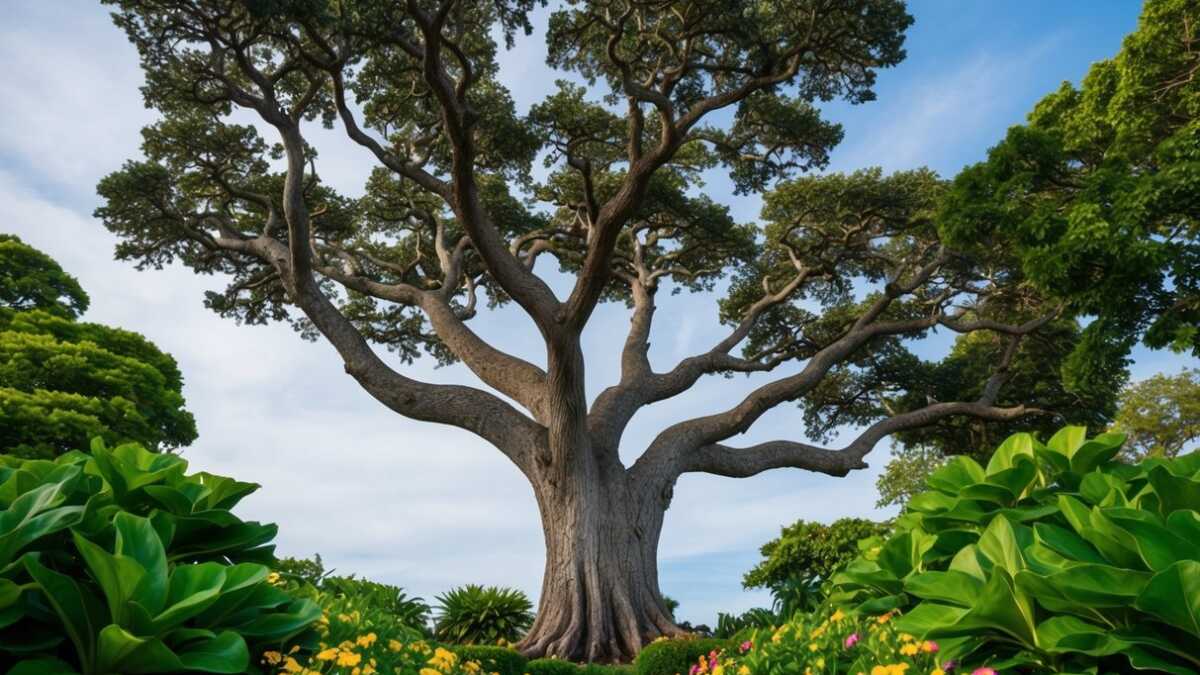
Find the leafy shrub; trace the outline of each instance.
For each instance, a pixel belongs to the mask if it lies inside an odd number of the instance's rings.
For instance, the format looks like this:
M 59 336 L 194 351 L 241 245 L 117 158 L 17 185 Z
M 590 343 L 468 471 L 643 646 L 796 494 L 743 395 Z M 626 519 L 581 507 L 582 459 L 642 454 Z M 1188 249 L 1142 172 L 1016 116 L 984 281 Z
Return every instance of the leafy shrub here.
M 542 658 L 531 660 L 526 664 L 525 673 L 529 675 L 633 675 L 636 671 L 632 665 L 613 665 L 589 663 L 585 664 L 579 664 L 555 658 Z
M 501 675 L 522 675 L 527 672 L 526 668 L 528 661 L 523 655 L 513 649 L 499 646 L 477 645 L 458 645 L 450 648 L 464 660 L 477 662 L 486 673 L 497 673 Z
M 871 673 L 875 675 L 901 675 L 907 671 L 915 675 L 951 671 L 949 664 L 938 662 L 940 648 L 937 642 L 920 640 L 896 628 L 892 612 L 873 617 L 850 615 L 840 610 L 831 612 L 798 614 L 777 628 L 755 630 L 734 649 L 700 659 L 689 671 L 689 675 L 719 675 L 723 673 L 752 673 L 756 675 L 792 675 L 802 673 Z
M 582 668 L 572 662 L 555 658 L 540 658 L 530 660 L 526 665 L 525 672 L 529 675 L 581 675 Z
M 292 581 L 298 582 L 298 587 L 310 586 L 320 592 L 313 598 L 324 604 L 329 604 L 337 598 L 352 599 L 350 610 L 357 609 L 368 614 L 379 612 L 386 614 L 389 622 L 398 622 L 428 637 L 432 636 L 428 628 L 430 608 L 420 597 L 408 597 L 399 587 L 359 578 L 354 575 L 340 576 L 326 570 L 319 554 L 310 559 L 285 558 L 275 561 L 273 567 L 277 572 Z M 404 637 L 408 638 L 411 634 L 406 631 Z
M 676 675 L 687 672 L 691 665 L 697 662 L 699 658 L 715 651 L 719 652 L 729 647 L 732 643 L 727 640 L 712 638 L 683 638 L 659 639 L 644 647 L 633 662 L 637 675 Z
M 1151 670 L 1172 673 L 1194 673 L 1200 665 L 1200 452 L 1174 459 L 1153 458 L 1133 466 L 1114 461 L 1124 440 L 1120 434 L 1103 434 L 1086 441 L 1083 428 L 1067 426 L 1043 445 L 1027 433 L 1014 435 L 1002 444 L 985 468 L 967 457 L 956 457 L 928 478 L 929 491 L 913 497 L 890 539 L 866 543 L 868 550 L 833 578 L 837 589 L 831 599 L 870 612 L 905 610 L 898 629 L 941 642 L 945 656 L 992 667 L 1061 672 Z
M 501 641 L 508 642 L 517 642 L 531 626 L 534 618 L 532 605 L 524 592 L 514 589 L 468 585 L 453 589 L 437 598 L 439 604 L 435 627 L 435 636 L 441 641 L 462 644 L 481 644 L 494 645 Z
M 319 608 L 309 600 L 298 600 L 273 585 L 267 567 L 258 561 L 270 560 L 276 527 L 241 520 L 229 510 L 258 486 L 206 473 L 186 475 L 187 462 L 177 456 L 151 453 L 133 444 L 109 449 L 97 439 L 90 455 L 72 451 L 51 461 L 0 457 L 0 658 L 23 661 L 18 672 L 147 673 L 190 671 L 240 673 L 249 665 L 251 647 L 279 642 L 303 630 L 319 617 Z

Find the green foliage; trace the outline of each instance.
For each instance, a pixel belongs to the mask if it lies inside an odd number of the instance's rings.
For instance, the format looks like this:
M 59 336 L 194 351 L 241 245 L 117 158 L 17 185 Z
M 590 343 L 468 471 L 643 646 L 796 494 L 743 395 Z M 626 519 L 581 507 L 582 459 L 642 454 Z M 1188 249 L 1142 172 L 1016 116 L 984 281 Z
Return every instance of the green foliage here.
M 636 671 L 632 665 L 610 665 L 590 663 L 586 664 L 576 664 L 569 661 L 553 658 L 532 659 L 527 663 L 525 671 L 529 675 L 633 675 Z
M 174 360 L 138 334 L 101 325 L 77 322 L 75 318 L 87 305 L 86 295 L 48 257 L 13 238 L 0 237 L 0 257 L 20 251 L 22 259 L 40 259 L 39 266 L 15 264 L 11 271 L 1 266 L 0 285 L 12 292 L 0 300 L 0 451 L 25 457 L 49 458 L 87 445 L 97 435 L 110 444 L 131 441 L 157 451 L 186 445 L 196 438 L 195 420 L 184 408 L 181 375 Z
M 898 629 L 940 642 L 945 656 L 999 668 L 1029 668 L 1043 672 L 1078 672 L 1097 667 L 1102 671 L 1150 668 L 1171 673 L 1192 673 L 1200 664 L 1200 624 L 1196 624 L 1200 562 L 1200 452 L 1173 459 L 1153 458 L 1132 466 L 1115 461 L 1124 439 L 1120 434 L 1103 434 L 1087 440 L 1084 428 L 1067 426 L 1043 444 L 1027 433 L 1012 436 L 998 448 L 985 468 L 966 456 L 955 457 L 928 478 L 929 491 L 911 498 L 891 537 L 864 541 L 864 554 L 835 575 L 832 600 L 866 613 L 904 610 Z
M 729 648 L 732 643 L 728 640 L 712 638 L 671 638 L 657 640 L 643 648 L 636 658 L 634 664 L 637 675 L 677 675 L 685 672 L 702 656 Z
M 769 588 L 779 601 L 793 595 L 784 612 L 787 617 L 796 609 L 802 609 L 807 603 L 806 598 L 816 598 L 816 590 L 822 581 L 827 581 L 835 571 L 858 554 L 857 541 L 882 534 L 888 530 L 889 525 L 858 518 L 843 518 L 828 524 L 800 520 L 782 529 L 779 537 L 764 544 L 760 550 L 764 559 L 743 576 L 743 587 L 748 588 Z
M 1023 274 L 1042 289 L 1065 300 L 1074 311 L 1099 317 L 1086 328 L 1084 341 L 1068 363 L 1067 383 L 1102 378 L 1139 338 L 1152 347 L 1170 347 L 1200 353 L 1200 203 L 1195 198 L 1200 181 L 1200 78 L 1195 77 L 1200 9 L 1193 0 L 1147 0 L 1135 32 L 1126 37 L 1116 57 L 1094 64 L 1078 89 L 1067 82 L 1036 105 L 1025 125 L 1013 127 L 982 163 L 964 170 L 956 179 L 940 218 L 947 241 L 968 251 L 998 235 L 1018 259 Z
M 499 673 L 499 675 L 522 675 L 527 672 L 527 659 L 515 650 L 507 647 L 491 645 L 457 645 L 450 648 L 464 660 L 473 661 L 479 664 L 485 673 Z
M 1125 458 L 1132 460 L 1153 456 L 1173 457 L 1180 453 L 1187 444 L 1200 438 L 1200 371 L 1186 369 L 1171 377 L 1161 373 L 1130 385 L 1121 392 L 1119 410 L 1113 426 L 1114 430 L 1126 434 L 1128 440 L 1125 451 Z
M 248 666 L 251 648 L 277 643 L 302 631 L 319 616 L 319 608 L 309 600 L 298 600 L 268 582 L 269 569 L 260 562 L 270 559 L 276 527 L 241 520 L 229 510 L 258 486 L 206 473 L 185 474 L 187 463 L 178 456 L 155 454 L 131 444 L 109 449 L 97 438 L 90 456 L 76 451 L 49 461 L 0 456 L 0 607 L 0 655 L 25 661 L 54 660 L 58 672 L 106 673 L 243 672 Z
M 532 605 L 526 595 L 520 590 L 471 584 L 453 589 L 437 597 L 438 605 L 435 623 L 435 635 L 439 640 L 459 644 L 494 645 L 501 641 L 508 642 L 517 642 L 531 626 L 534 618 Z
M 63 271 L 56 261 L 37 249 L 24 243 L 14 235 L 0 234 L 0 313 L 5 309 L 17 311 L 41 310 L 53 315 L 74 320 L 88 308 L 89 299 L 75 278 Z

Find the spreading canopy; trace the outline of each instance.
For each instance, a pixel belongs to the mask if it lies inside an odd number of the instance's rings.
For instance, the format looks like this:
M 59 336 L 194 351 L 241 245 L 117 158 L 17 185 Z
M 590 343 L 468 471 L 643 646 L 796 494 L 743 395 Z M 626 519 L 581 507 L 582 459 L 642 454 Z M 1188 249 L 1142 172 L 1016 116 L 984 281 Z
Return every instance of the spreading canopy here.
M 137 333 L 74 319 L 87 305 L 87 295 L 50 257 L 12 236 L 0 235 L 0 250 L 5 260 L 32 261 L 36 263 L 5 268 L 4 288 L 21 290 L 0 298 L 0 452 L 29 457 L 49 457 L 87 447 L 97 435 L 110 443 L 133 441 L 159 451 L 187 445 L 196 438 L 195 420 L 184 407 L 181 375 L 175 360 Z

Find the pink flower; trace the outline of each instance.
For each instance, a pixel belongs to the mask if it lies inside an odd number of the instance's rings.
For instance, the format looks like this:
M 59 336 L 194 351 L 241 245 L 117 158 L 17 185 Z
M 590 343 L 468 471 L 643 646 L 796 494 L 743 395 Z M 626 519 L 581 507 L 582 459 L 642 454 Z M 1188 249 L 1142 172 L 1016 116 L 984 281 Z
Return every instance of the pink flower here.
M 690 669 L 689 671 L 689 675 L 697 675 L 698 667 L 698 665 L 694 664 L 693 664 Z
M 972 672 L 972 675 L 998 675 L 994 669 L 983 667 L 976 669 Z
M 742 654 L 752 649 L 753 645 L 752 641 L 748 640 L 741 644 L 739 649 Z
M 940 648 L 936 642 L 932 641 L 926 641 L 922 643 L 921 649 L 926 653 L 934 654 L 938 652 Z
M 845 648 L 849 649 L 853 647 L 860 640 L 860 636 L 856 633 L 853 633 L 847 637 L 844 642 Z M 991 675 L 995 675 L 994 673 Z

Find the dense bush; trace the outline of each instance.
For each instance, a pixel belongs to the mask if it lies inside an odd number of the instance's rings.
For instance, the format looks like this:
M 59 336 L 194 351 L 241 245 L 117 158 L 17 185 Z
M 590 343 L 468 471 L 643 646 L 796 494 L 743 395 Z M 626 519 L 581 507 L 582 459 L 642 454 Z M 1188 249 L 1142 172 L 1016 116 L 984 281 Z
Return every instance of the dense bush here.
M 397 621 L 428 637 L 432 636 L 428 626 L 430 608 L 420 597 L 410 597 L 399 587 L 349 575 L 345 576 L 333 574 L 333 570 L 327 571 L 319 554 L 310 559 L 285 558 L 274 561 L 273 568 L 289 580 L 311 586 L 320 592 L 318 599 L 328 604 L 338 598 L 351 599 L 356 608 L 369 613 L 380 612 L 388 615 L 390 621 Z
M 895 535 L 878 542 L 833 578 L 837 589 L 831 599 L 869 613 L 902 609 L 897 628 L 941 643 L 943 656 L 971 664 L 1056 672 L 1151 670 L 1172 673 L 1195 673 L 1200 665 L 1200 452 L 1174 459 L 1149 459 L 1133 466 L 1114 461 L 1124 437 L 1107 433 L 1085 441 L 1083 428 L 1067 427 L 1043 444 L 1027 434 L 1012 435 L 995 453 L 985 469 L 967 457 L 956 457 L 928 479 L 929 491 L 914 497 L 898 520 Z
M 659 639 L 644 647 L 636 658 L 634 664 L 637 675 L 677 675 L 681 673 L 687 673 L 691 665 L 697 662 L 700 657 L 726 649 L 733 643 L 728 640 L 711 638 L 684 638 Z
M 294 598 L 273 584 L 263 560 L 270 560 L 275 526 L 242 521 L 229 510 L 258 486 L 206 473 L 186 475 L 187 462 L 175 455 L 151 453 L 133 444 L 109 449 L 96 440 L 91 456 L 74 451 L 51 461 L 0 457 L 0 658 L 23 662 L 16 672 L 149 673 L 191 671 L 238 673 L 247 669 L 253 651 L 294 636 L 318 618 L 321 610 L 311 601 Z
M 529 675 L 633 675 L 636 671 L 632 665 L 577 664 L 567 661 L 554 658 L 542 658 L 531 660 L 527 663 L 525 672 Z
M 533 623 L 533 608 L 527 596 L 519 590 L 495 587 L 485 587 L 472 584 L 450 590 L 437 598 L 439 604 L 434 633 L 439 640 L 457 644 L 482 644 L 493 645 L 503 642 L 517 642 Z
M 526 673 L 527 659 L 515 650 L 507 647 L 483 645 L 457 645 L 450 648 L 464 660 L 477 662 L 486 673 L 498 673 L 498 675 L 522 675 Z

